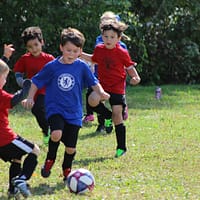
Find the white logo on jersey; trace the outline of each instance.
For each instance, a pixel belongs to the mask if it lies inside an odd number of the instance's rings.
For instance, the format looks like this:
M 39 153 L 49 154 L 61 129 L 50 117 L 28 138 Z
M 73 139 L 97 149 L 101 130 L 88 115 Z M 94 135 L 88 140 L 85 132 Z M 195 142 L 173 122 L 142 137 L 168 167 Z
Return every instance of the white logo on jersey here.
M 74 87 L 75 83 L 75 79 L 74 78 L 71 74 L 65 73 L 66 74 L 61 74 L 58 78 L 58 86 L 61 90 L 65 91 L 69 91 L 70 90 Z

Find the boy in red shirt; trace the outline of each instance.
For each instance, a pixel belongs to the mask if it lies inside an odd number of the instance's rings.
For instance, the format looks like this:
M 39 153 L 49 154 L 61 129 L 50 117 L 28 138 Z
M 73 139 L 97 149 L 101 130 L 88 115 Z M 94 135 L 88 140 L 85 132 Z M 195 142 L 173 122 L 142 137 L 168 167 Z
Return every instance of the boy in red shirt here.
M 37 164 L 37 158 L 40 150 L 38 146 L 23 138 L 18 135 L 9 127 L 8 114 L 8 110 L 12 108 L 26 97 L 30 87 L 31 83 L 29 79 L 24 80 L 22 89 L 13 95 L 14 94 L 10 94 L 3 90 L 3 86 L 5 85 L 8 74 L 10 70 L 8 66 L 4 61 L 0 59 L 0 158 L 5 162 L 9 161 L 11 164 L 9 170 L 9 181 L 8 196 L 9 198 L 18 196 L 19 192 L 25 197 L 27 197 L 31 195 L 30 191 L 27 185 L 26 181 L 29 180 Z M 28 154 L 24 160 L 22 169 L 21 166 L 21 161 L 22 157 L 27 154 Z M 12 50 L 9 46 L 10 50 Z
M 19 86 L 22 87 L 24 78 L 25 77 L 30 79 L 36 74 L 43 68 L 45 64 L 54 59 L 52 55 L 45 53 L 42 51 L 42 47 L 44 44 L 42 33 L 41 29 L 38 27 L 29 27 L 24 30 L 22 34 L 22 38 L 26 47 L 28 52 L 21 56 L 14 66 L 14 69 L 16 80 Z M 35 103 L 32 109 L 32 112 L 36 119 L 43 133 L 43 143 L 47 145 L 49 140 L 49 128 L 45 115 L 44 99 L 45 95 L 45 88 L 39 89 L 35 96 Z
M 127 50 L 122 48 L 119 44 L 123 31 L 128 27 L 123 23 L 116 20 L 106 20 L 101 27 L 102 33 L 102 37 L 104 44 L 100 44 L 96 46 L 93 55 L 83 53 L 82 58 L 90 62 L 97 63 L 98 65 L 98 78 L 104 90 L 110 94 L 110 98 L 109 100 L 112 110 L 112 119 L 114 123 L 115 127 L 116 137 L 117 141 L 117 145 L 115 157 L 119 157 L 123 155 L 126 151 L 126 128 L 123 122 L 123 112 L 126 106 L 125 97 L 126 71 L 131 78 L 130 83 L 134 85 L 138 84 L 140 82 L 140 78 L 135 68 L 136 64 L 135 62 L 131 60 L 130 56 Z M 94 111 L 103 115 L 107 120 L 111 117 L 106 111 L 105 105 L 101 101 L 98 105 L 98 100 L 100 99 L 97 94 L 93 91 L 89 98 L 90 102 L 93 102 L 93 107 Z

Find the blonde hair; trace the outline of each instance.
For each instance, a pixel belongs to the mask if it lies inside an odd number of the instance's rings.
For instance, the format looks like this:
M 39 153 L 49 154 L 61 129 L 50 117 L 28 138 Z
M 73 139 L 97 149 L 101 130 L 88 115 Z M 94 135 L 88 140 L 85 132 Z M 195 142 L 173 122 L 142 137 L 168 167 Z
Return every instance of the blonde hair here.
M 8 66 L 4 61 L 0 59 L 0 75 L 5 73 L 8 72 L 10 71 L 8 70 L 10 70 Z
M 116 14 L 114 12 L 110 11 L 105 11 L 107 12 L 104 12 L 100 18 L 100 21 L 114 19 L 116 19 Z

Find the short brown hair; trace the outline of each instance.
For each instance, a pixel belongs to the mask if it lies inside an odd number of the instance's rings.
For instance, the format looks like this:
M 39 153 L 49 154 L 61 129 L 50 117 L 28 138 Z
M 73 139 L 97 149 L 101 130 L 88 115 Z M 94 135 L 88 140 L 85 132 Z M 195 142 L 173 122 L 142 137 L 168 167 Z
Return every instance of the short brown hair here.
M 125 31 L 128 27 L 129 26 L 124 23 L 116 20 L 107 20 L 103 22 L 101 26 L 101 29 L 102 33 L 107 30 L 112 30 L 117 33 L 119 37 L 122 36 L 123 31 Z
M 61 33 L 61 40 L 60 42 L 63 47 L 67 42 L 71 42 L 72 43 L 76 46 L 82 48 L 83 48 L 85 42 L 85 38 L 83 34 L 78 30 L 74 28 L 68 27 L 70 28 L 63 29 Z
M 39 41 L 42 42 L 43 38 L 42 32 L 40 28 L 41 27 L 33 26 L 32 27 L 28 27 L 23 31 L 21 36 L 23 40 L 25 45 L 26 45 L 29 40 L 32 40 L 38 38 Z

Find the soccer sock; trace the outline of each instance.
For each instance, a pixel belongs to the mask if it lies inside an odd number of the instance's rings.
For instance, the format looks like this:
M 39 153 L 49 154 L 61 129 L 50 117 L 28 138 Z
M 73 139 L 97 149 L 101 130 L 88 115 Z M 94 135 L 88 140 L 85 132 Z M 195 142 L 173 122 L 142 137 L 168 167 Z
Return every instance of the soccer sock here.
M 123 123 L 120 124 L 115 126 L 116 137 L 117 141 L 117 149 L 121 149 L 126 151 L 126 128 Z
M 12 183 L 12 178 L 20 174 L 21 172 L 21 163 L 11 162 L 11 164 L 9 170 L 9 191 L 14 191 L 14 187 Z
M 104 118 L 101 114 L 97 114 L 97 117 L 99 125 L 105 126 L 104 125 L 105 119 Z
M 36 167 L 38 162 L 37 160 L 37 156 L 35 154 L 31 153 L 25 158 L 23 165 L 23 167 L 20 177 L 26 180 L 29 180 L 33 173 Z
M 93 107 L 93 109 L 96 113 L 100 114 L 106 119 L 111 119 L 112 115 L 112 112 L 102 103 L 101 103 L 95 107 Z
M 76 152 L 72 154 L 69 154 L 65 152 L 64 154 L 64 158 L 62 166 L 63 171 L 67 168 L 71 168 L 72 166 L 72 162 L 75 156 Z
M 50 137 L 48 147 L 48 151 L 46 160 L 56 160 L 57 151 L 60 143 L 59 141 L 57 142 L 52 141 Z

